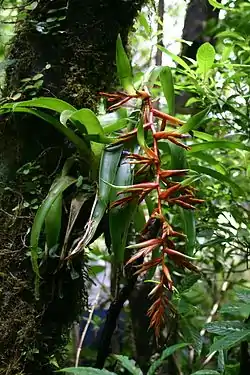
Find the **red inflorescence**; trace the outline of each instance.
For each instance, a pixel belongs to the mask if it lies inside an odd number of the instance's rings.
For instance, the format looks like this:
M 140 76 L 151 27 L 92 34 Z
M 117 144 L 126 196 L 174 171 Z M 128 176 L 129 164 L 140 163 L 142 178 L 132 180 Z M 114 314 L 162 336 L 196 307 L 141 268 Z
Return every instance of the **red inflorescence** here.
M 125 205 L 133 199 L 139 204 L 151 191 L 156 191 L 157 197 L 157 208 L 154 210 L 141 234 L 146 232 L 152 220 L 157 219 L 160 221 L 160 227 L 155 237 L 150 239 L 128 247 L 138 250 L 127 262 L 128 265 L 141 257 L 145 257 L 156 249 L 159 249 L 161 255 L 143 263 L 137 267 L 136 274 L 144 273 L 155 267 L 160 267 L 161 271 L 161 275 L 160 280 L 153 289 L 150 294 L 155 300 L 147 313 L 151 320 L 150 327 L 154 328 L 156 337 L 160 336 L 160 330 L 164 322 L 166 309 L 169 304 L 166 292 L 173 290 L 173 282 L 168 268 L 166 263 L 170 260 L 180 267 L 188 269 L 198 273 L 198 268 L 189 261 L 189 257 L 175 249 L 173 237 L 186 237 L 183 233 L 176 232 L 167 221 L 163 214 L 162 207 L 162 203 L 170 205 L 176 204 L 186 209 L 195 209 L 194 205 L 204 202 L 203 200 L 195 198 L 195 189 L 191 186 L 184 186 L 179 182 L 171 180 L 172 177 L 183 176 L 189 171 L 187 169 L 175 170 L 161 170 L 160 155 L 157 142 L 160 140 L 165 139 L 187 150 L 190 148 L 178 140 L 190 137 L 177 132 L 176 128 L 184 123 L 178 119 L 153 108 L 150 96 L 146 91 L 138 91 L 136 95 L 127 95 L 123 93 L 110 94 L 100 93 L 108 98 L 108 101 L 119 101 L 108 109 L 112 110 L 116 109 L 133 98 L 140 98 L 142 101 L 142 112 L 143 128 L 152 132 L 153 138 L 153 148 L 145 147 L 142 154 L 138 154 L 132 153 L 128 156 L 129 162 L 140 166 L 139 173 L 144 173 L 147 167 L 152 168 L 154 175 L 154 181 L 150 180 L 129 187 L 118 194 L 124 194 L 126 196 L 112 203 L 112 207 Z M 134 130 L 119 137 L 118 143 L 126 142 L 137 135 L 137 129 Z M 164 131 L 166 124 L 175 127 L 175 131 Z M 155 119 L 161 119 L 160 131 L 158 131 Z

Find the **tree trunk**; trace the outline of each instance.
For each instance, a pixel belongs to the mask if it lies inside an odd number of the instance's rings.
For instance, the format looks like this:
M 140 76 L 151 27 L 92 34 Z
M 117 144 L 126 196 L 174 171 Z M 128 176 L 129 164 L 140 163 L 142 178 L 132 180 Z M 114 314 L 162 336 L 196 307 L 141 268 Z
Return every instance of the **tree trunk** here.
M 50 184 L 66 157 L 74 153 L 74 147 L 49 125 L 28 116 L 13 116 L 1 121 L 0 162 L 1 201 L 0 214 L 1 231 L 0 236 L 0 276 L 2 280 L 1 288 L 0 327 L 0 374 L 9 375 L 50 375 L 55 368 L 52 363 L 55 359 L 59 361 L 61 350 L 67 339 L 70 326 L 86 305 L 85 280 L 81 262 L 77 262 L 71 270 L 65 266 L 56 275 L 54 260 L 47 263 L 41 282 L 40 301 L 35 301 L 33 293 L 33 284 L 34 278 L 27 246 L 28 231 L 32 223 L 34 210 L 24 207 L 23 202 L 31 200 L 33 188 L 39 203 L 47 193 Z M 35 96 L 52 96 L 65 100 L 78 107 L 87 107 L 95 109 L 99 90 L 112 90 L 116 84 L 115 53 L 115 43 L 119 32 L 126 43 L 128 32 L 139 9 L 145 0 L 50 0 L 40 0 L 37 6 L 18 27 L 10 48 L 8 58 L 14 60 L 14 64 L 8 68 L 6 78 L 5 97 L 21 92 L 22 99 L 31 98 L 34 88 L 27 88 L 27 84 L 21 80 L 43 73 L 43 83 L 41 88 L 35 86 Z M 27 162 L 31 163 L 22 174 L 17 175 L 15 171 Z M 71 276 L 73 271 L 78 274 L 77 278 Z

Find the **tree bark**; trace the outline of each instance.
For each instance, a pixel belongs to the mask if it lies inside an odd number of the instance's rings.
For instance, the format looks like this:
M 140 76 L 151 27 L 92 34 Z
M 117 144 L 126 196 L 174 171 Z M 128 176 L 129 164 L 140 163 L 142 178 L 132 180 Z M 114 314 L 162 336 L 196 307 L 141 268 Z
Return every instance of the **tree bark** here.
M 33 294 L 33 273 L 27 246 L 28 231 L 32 223 L 34 215 L 32 210 L 28 209 L 12 211 L 14 207 L 20 207 L 21 203 L 30 198 L 33 183 L 31 178 L 39 176 L 40 182 L 38 200 L 41 201 L 47 193 L 50 182 L 66 158 L 74 153 L 75 149 L 49 125 L 30 117 L 11 116 L 6 120 L 1 120 L 0 163 L 1 202 L 0 213 L 1 232 L 0 237 L 0 275 L 1 279 L 0 334 L 0 374 L 9 375 L 50 375 L 55 369 L 52 360 L 60 360 L 61 350 L 67 339 L 70 326 L 86 305 L 85 281 L 86 277 L 82 272 L 82 262 L 74 263 L 74 271 L 78 273 L 78 278 L 72 280 L 72 271 L 65 266 L 56 275 L 54 261 L 48 263 L 41 282 L 40 301 L 35 301 Z M 52 96 L 65 100 L 77 107 L 96 108 L 99 91 L 113 89 L 116 84 L 115 53 L 115 43 L 119 32 L 125 42 L 134 18 L 145 0 L 40 0 L 36 8 L 29 12 L 25 20 L 17 26 L 16 33 L 10 47 L 8 57 L 14 60 L 14 64 L 7 69 L 5 93 L 6 98 L 20 91 L 23 99 L 30 98 L 32 89 L 24 89 L 25 84 L 22 80 L 43 72 L 43 86 L 36 91 L 35 96 Z M 23 175 L 17 175 L 16 170 L 25 163 L 36 161 L 39 169 L 30 170 L 27 178 Z

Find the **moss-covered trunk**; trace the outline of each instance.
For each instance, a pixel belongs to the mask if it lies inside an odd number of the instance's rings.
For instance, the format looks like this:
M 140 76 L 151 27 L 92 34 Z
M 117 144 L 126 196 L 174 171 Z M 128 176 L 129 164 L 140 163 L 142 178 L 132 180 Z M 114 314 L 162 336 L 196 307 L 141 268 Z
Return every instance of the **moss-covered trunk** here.
M 33 274 L 27 247 L 31 223 L 36 202 L 27 207 L 26 201 L 32 202 L 32 193 L 39 202 L 45 196 L 51 182 L 66 157 L 76 151 L 64 138 L 48 125 L 30 117 L 11 116 L 6 120 L 1 120 L 0 163 L 1 202 L 0 213 L 1 230 L 0 235 L 0 275 L 1 279 L 0 344 L 0 374 L 9 375 L 29 375 L 51 374 L 54 368 L 52 364 L 53 356 L 60 361 L 59 353 L 67 337 L 70 325 L 86 304 L 86 297 L 81 262 L 74 265 L 79 276 L 74 280 L 71 270 L 64 266 L 55 276 L 53 266 L 48 265 L 41 281 L 41 296 L 39 302 L 35 301 L 33 294 Z M 65 100 L 78 107 L 88 107 L 95 109 L 98 91 L 111 89 L 115 84 L 115 43 L 118 32 L 126 40 L 129 29 L 144 0 L 40 0 L 37 6 L 17 28 L 15 37 L 10 47 L 8 57 L 14 60 L 14 64 L 8 68 L 6 78 L 5 97 L 21 92 L 23 100 L 34 95 L 45 96 L 52 96 Z M 42 72 L 42 86 L 30 87 L 22 80 L 33 76 Z M 26 162 L 31 162 L 22 174 L 16 174 L 16 170 Z

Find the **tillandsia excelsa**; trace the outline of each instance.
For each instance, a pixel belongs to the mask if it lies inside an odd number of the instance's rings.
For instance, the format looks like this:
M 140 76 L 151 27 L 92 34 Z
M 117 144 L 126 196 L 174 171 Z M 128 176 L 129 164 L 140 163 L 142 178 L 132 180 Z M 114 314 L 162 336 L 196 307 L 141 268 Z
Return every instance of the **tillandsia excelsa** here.
M 122 85 L 126 92 L 107 93 L 101 92 L 100 94 L 105 97 L 110 104 L 109 111 L 115 110 L 132 100 L 140 100 L 140 114 L 136 128 L 119 135 L 116 143 L 124 144 L 124 149 L 129 149 L 130 142 L 136 138 L 140 148 L 139 152 L 127 151 L 126 162 L 135 166 L 135 179 L 139 180 L 117 192 L 117 199 L 111 203 L 111 209 L 115 207 L 123 207 L 131 203 L 139 205 L 150 195 L 156 196 L 156 205 L 140 234 L 140 242 L 126 247 L 135 251 L 125 265 L 132 264 L 140 259 L 144 259 L 139 265 L 135 265 L 135 271 L 137 275 L 144 274 L 154 269 L 159 269 L 159 279 L 149 295 L 154 300 L 148 312 L 150 320 L 150 327 L 154 329 L 156 337 L 159 337 L 160 330 L 165 320 L 165 309 L 170 305 L 168 297 L 169 293 L 173 291 L 174 286 L 169 267 L 170 261 L 179 267 L 185 268 L 198 273 L 198 268 L 189 261 L 193 259 L 176 249 L 175 238 L 185 238 L 186 236 L 172 227 L 164 214 L 164 206 L 178 205 L 186 210 L 195 210 L 195 205 L 204 202 L 195 196 L 196 189 L 189 184 L 180 182 L 180 178 L 188 173 L 188 169 L 172 169 L 164 170 L 162 167 L 159 141 L 165 140 L 185 150 L 190 150 L 188 146 L 182 141 L 190 135 L 183 134 L 183 121 L 175 117 L 165 113 L 155 108 L 150 92 L 145 85 L 142 90 L 135 90 L 133 85 L 132 70 L 127 56 L 123 48 L 121 40 L 118 35 L 117 44 L 117 70 Z M 158 226 L 153 237 L 148 235 L 150 229 L 156 221 Z M 146 142 L 145 133 L 150 142 Z M 157 257 L 155 254 L 157 249 Z
M 116 53 L 117 70 L 124 92 L 101 93 L 111 104 L 109 111 L 116 110 L 128 103 L 135 102 L 136 126 L 134 120 L 129 123 L 129 128 L 125 131 L 127 120 L 106 127 L 90 109 L 77 109 L 67 103 L 55 98 L 38 98 L 31 101 L 3 105 L 1 109 L 4 114 L 13 111 L 28 111 L 50 123 L 75 145 L 80 158 L 73 157 L 66 161 L 61 173 L 56 179 L 49 192 L 37 211 L 32 227 L 30 239 L 30 249 L 32 264 L 35 275 L 35 296 L 39 299 L 40 265 L 41 247 L 45 246 L 41 256 L 46 260 L 51 249 L 58 248 L 59 270 L 66 262 L 72 268 L 72 258 L 79 255 L 96 237 L 102 219 L 106 217 L 108 205 L 110 205 L 109 216 L 110 234 L 115 263 L 118 269 L 124 262 L 124 250 L 127 244 L 128 231 L 136 208 L 142 208 L 141 202 L 148 201 L 152 195 L 156 202 L 145 225 L 140 226 L 139 242 L 127 248 L 136 250 L 126 264 L 134 266 L 140 259 L 140 266 L 136 265 L 135 274 L 143 274 L 156 269 L 160 271 L 160 277 L 151 293 L 152 305 L 148 312 L 151 322 L 150 326 L 155 329 L 155 335 L 159 336 L 160 328 L 164 321 L 164 313 L 169 302 L 166 292 L 174 290 L 173 282 L 169 269 L 170 261 L 181 267 L 187 268 L 193 271 L 198 271 L 187 256 L 176 248 L 176 238 L 185 238 L 184 234 L 174 229 L 164 215 L 164 206 L 178 205 L 185 210 L 193 210 L 202 200 L 195 197 L 196 190 L 188 183 L 192 178 L 181 180 L 188 172 L 185 166 L 165 170 L 161 158 L 159 142 L 166 141 L 178 149 L 185 150 L 190 148 L 182 141 L 187 137 L 186 132 L 191 130 L 189 121 L 185 124 L 174 116 L 174 110 L 170 110 L 171 116 L 154 107 L 154 103 L 147 85 L 142 84 L 140 89 L 134 89 L 132 70 L 128 58 L 122 45 L 121 39 L 118 35 Z M 70 246 L 68 238 L 73 227 L 69 219 L 69 228 L 66 233 L 62 233 L 63 192 L 70 187 L 77 189 L 81 184 L 77 175 L 71 170 L 72 163 L 81 163 L 86 164 L 89 172 L 88 181 L 99 181 L 93 205 L 82 234 Z M 56 112 L 61 118 L 43 112 L 40 108 Z M 84 190 L 78 192 L 84 201 L 89 194 Z M 114 198 L 112 185 L 121 185 Z M 120 173 L 124 166 L 134 169 L 134 173 L 125 169 L 125 173 Z M 45 232 L 46 241 L 40 238 L 43 231 Z M 121 229 L 119 220 L 124 220 L 124 225 Z M 169 108 L 172 101 L 167 99 Z M 202 112 L 202 116 L 208 112 Z M 105 144 L 109 145 L 106 149 Z
M 155 249 L 159 249 L 159 256 L 145 261 L 136 267 L 135 274 L 142 274 L 154 268 L 160 268 L 160 279 L 149 295 L 154 300 L 148 312 L 150 319 L 150 327 L 154 328 L 157 338 L 164 321 L 165 312 L 169 302 L 167 292 L 173 290 L 173 281 L 168 266 L 170 260 L 178 266 L 197 272 L 197 267 L 190 262 L 191 258 L 176 249 L 174 238 L 179 237 L 185 237 L 184 233 L 177 232 L 168 222 L 163 212 L 163 206 L 175 204 L 185 209 L 194 210 L 196 205 L 204 201 L 195 197 L 195 191 L 193 187 L 174 180 L 173 177 L 186 175 L 189 169 L 166 170 L 162 169 L 158 142 L 163 139 L 173 143 L 179 147 L 189 150 L 188 146 L 180 141 L 188 136 L 178 132 L 178 127 L 184 123 L 176 118 L 154 108 L 150 94 L 146 88 L 142 91 L 137 91 L 132 95 L 121 93 L 100 93 L 107 98 L 109 102 L 118 101 L 109 108 L 109 110 L 117 109 L 132 99 L 136 98 L 141 100 L 141 114 L 138 127 L 119 136 L 116 143 L 123 143 L 125 147 L 127 142 L 137 136 L 141 151 L 137 153 L 128 153 L 126 157 L 128 163 L 137 165 L 136 176 L 140 176 L 142 182 L 128 186 L 117 193 L 118 199 L 112 203 L 111 208 L 125 205 L 134 202 L 139 205 L 150 193 L 155 192 L 157 204 L 141 233 L 142 239 L 156 219 L 159 224 L 159 229 L 154 238 L 140 242 L 134 245 L 127 246 L 128 249 L 135 249 L 136 253 L 129 259 L 126 265 L 130 264 L 142 257 L 146 259 Z M 152 134 L 152 145 L 148 146 L 144 137 L 144 130 Z M 165 130 L 167 125 L 171 127 L 171 130 Z M 122 198 L 118 197 L 122 194 Z

